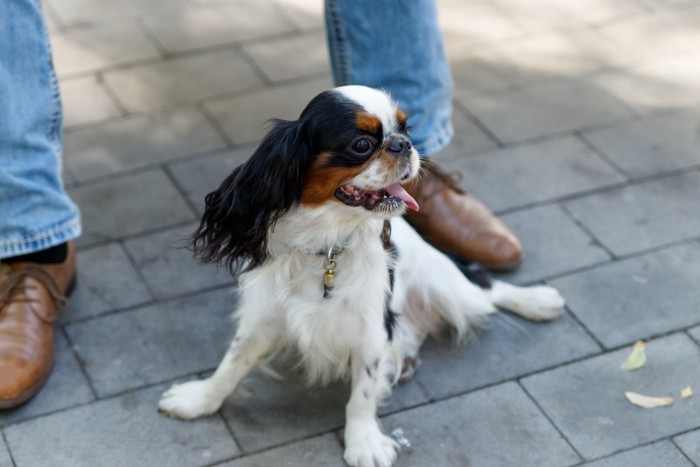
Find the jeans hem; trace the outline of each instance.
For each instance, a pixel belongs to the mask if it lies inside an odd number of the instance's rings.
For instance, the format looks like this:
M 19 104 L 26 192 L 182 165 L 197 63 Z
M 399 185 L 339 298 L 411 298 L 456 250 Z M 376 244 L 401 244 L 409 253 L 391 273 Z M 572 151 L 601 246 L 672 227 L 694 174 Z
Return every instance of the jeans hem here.
M 69 241 L 79 237 L 82 231 L 80 220 L 77 218 L 66 223 L 55 226 L 40 234 L 24 238 L 13 240 L 0 241 L 0 259 L 38 252 Z

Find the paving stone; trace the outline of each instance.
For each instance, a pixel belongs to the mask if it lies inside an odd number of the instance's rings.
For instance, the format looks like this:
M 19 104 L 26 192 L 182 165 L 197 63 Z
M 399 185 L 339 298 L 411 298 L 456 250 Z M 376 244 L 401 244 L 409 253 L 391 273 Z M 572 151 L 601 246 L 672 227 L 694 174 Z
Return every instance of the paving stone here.
M 231 290 L 227 289 L 205 293 L 171 302 L 166 302 L 130 311 L 70 325 L 66 329 L 98 394 L 102 397 L 147 384 L 155 383 L 209 369 L 216 366 L 228 345 L 234 329 L 229 317 L 233 309 L 233 300 Z
M 11 457 L 9 452 L 6 446 L 1 431 L 0 434 L 0 466 L 7 467 L 12 467 L 13 465 Z
M 148 170 L 137 174 L 72 189 L 69 193 L 73 200 L 80 206 L 83 223 L 83 235 L 76 242 L 78 246 L 83 246 L 99 241 L 109 240 L 191 220 L 195 216 L 161 170 Z
M 594 24 L 612 20 L 623 16 L 642 11 L 639 3 L 632 0 L 620 0 L 613 2 L 605 0 L 596 0 L 584 2 L 580 2 L 573 0 L 539 0 L 535 2 L 524 0 L 498 0 L 494 2 L 504 11 L 508 12 L 522 28 L 530 32 L 536 32 L 554 29 L 562 29 L 584 24 Z
M 227 284 L 233 286 L 233 279 L 224 269 L 218 270 L 215 266 L 197 264 L 191 251 L 186 248 L 188 236 L 196 230 L 196 224 L 191 225 L 133 239 L 125 242 L 125 247 L 135 264 L 139 272 L 157 299 L 161 299 L 184 294 Z
M 203 213 L 205 196 L 219 187 L 225 177 L 229 175 L 235 167 L 246 161 L 254 152 L 255 146 L 249 146 L 229 151 L 171 163 L 169 169 L 191 203 L 197 209 L 199 213 Z
M 696 328 L 691 329 L 690 328 L 689 333 L 698 343 L 700 346 L 700 327 L 696 327 Z
M 652 444 L 611 456 L 607 458 L 596 461 L 586 463 L 581 465 L 587 467 L 656 467 L 663 466 L 686 467 L 691 467 L 694 465 L 669 441 L 663 441 Z
M 77 29 L 51 35 L 53 58 L 56 72 L 59 77 L 88 72 L 103 68 L 125 63 L 158 57 L 158 52 L 150 43 L 135 23 L 129 22 Z M 110 2 L 100 1 L 95 3 L 105 4 Z
M 700 9 L 694 10 L 672 11 L 660 13 L 633 15 L 623 21 L 615 21 L 594 29 L 599 39 L 607 43 L 625 58 L 625 62 L 632 63 L 636 61 L 660 58 L 665 56 L 699 49 L 700 33 L 697 26 L 700 15 Z M 649 42 L 645 47 L 639 47 L 640 42 Z M 653 41 L 646 40 L 651 33 L 654 37 Z
M 601 158 L 581 142 L 569 137 L 516 147 L 487 152 L 467 157 L 453 158 L 446 162 L 447 167 L 461 172 L 463 176 L 461 184 L 478 198 L 487 204 L 490 209 L 497 211 L 549 200 L 603 187 L 622 182 L 624 178 L 618 174 Z
M 562 30 L 533 35 L 513 41 L 490 45 L 481 49 L 481 53 L 489 55 L 509 84 L 525 85 L 541 80 L 572 76 L 629 60 L 628 55 L 612 45 L 610 39 L 602 37 L 596 29 L 585 29 Z M 538 8 L 543 8 L 535 3 L 531 3 Z M 532 15 L 534 19 L 541 15 Z M 466 92 L 475 92 L 467 88 Z
M 96 80 L 94 76 L 61 81 L 60 85 L 63 108 L 64 121 L 64 125 L 67 129 L 72 126 L 103 120 L 121 115 L 121 113 L 112 99 L 101 85 Z
M 590 79 L 590 84 L 641 113 L 689 107 L 700 102 L 700 54 L 677 55 L 643 62 L 636 66 L 600 74 Z
M 345 423 L 345 407 L 349 399 L 350 391 L 349 385 L 335 382 L 327 387 L 314 386 L 308 387 L 301 376 L 284 373 L 285 379 L 280 382 L 255 372 L 244 382 L 244 386 L 253 395 L 244 399 L 234 397 L 224 404 L 222 412 L 243 450 L 249 452 L 264 449 L 333 430 L 341 429 Z M 427 398 L 416 384 L 409 383 L 395 389 L 388 401 L 388 405 L 381 407 L 380 414 L 399 410 L 425 402 Z
M 607 347 L 613 347 L 668 332 L 700 322 L 697 306 L 700 301 L 700 294 L 696 285 L 700 279 L 700 245 L 692 244 L 672 248 L 647 255 L 613 263 L 552 281 L 553 285 L 567 298 L 569 307 L 590 331 Z
M 152 296 L 145 286 L 120 245 L 112 243 L 104 246 L 78 251 L 77 258 L 79 269 L 78 285 L 70 299 L 68 307 L 61 313 L 60 318 L 62 323 L 73 321 L 77 319 L 94 316 L 115 310 L 143 304 L 152 300 Z
M 243 47 L 271 81 L 275 82 L 327 72 L 331 68 L 327 49 L 324 44 L 326 38 L 325 33 L 318 32 L 290 38 L 286 38 L 261 42 Z M 298 60 L 286 60 L 285 57 L 304 57 Z
M 629 111 L 619 103 L 616 97 L 585 81 L 570 79 L 563 79 L 537 83 L 527 87 L 485 92 L 478 94 L 467 94 L 457 97 L 477 118 L 503 142 L 515 142 L 578 129 L 593 125 L 605 123 L 630 115 Z
M 0 426 L 7 425 L 19 421 L 92 401 L 94 397 L 90 388 L 65 338 L 59 330 L 55 337 L 55 366 L 44 387 L 35 397 L 25 404 L 11 410 L 0 410 Z M 0 466 L 4 466 L 2 457 L 0 453 Z
M 205 107 L 210 112 L 236 144 L 253 143 L 259 141 L 270 128 L 266 122 L 273 118 L 296 119 L 311 99 L 319 93 L 325 90 L 331 89 L 333 85 L 329 77 L 324 77 L 293 84 L 280 86 L 252 92 L 248 94 L 207 101 Z
M 690 238 L 700 235 L 700 219 L 697 215 L 697 201 L 700 197 L 700 173 L 695 172 L 655 180 L 595 194 L 564 203 L 566 207 L 605 245 L 616 255 L 623 255 Z
M 579 458 L 521 389 L 514 382 L 501 385 L 383 418 L 383 424 L 387 433 L 401 427 L 412 447 L 402 449 L 398 456 L 397 465 L 406 466 L 419 466 L 450 467 L 460 465 L 491 465 L 496 466 L 517 465 L 561 466 L 575 464 Z
M 520 284 L 529 283 L 578 268 L 610 260 L 609 255 L 556 204 L 532 208 L 505 215 L 500 217 L 522 243 L 525 259 L 519 268 L 513 272 L 498 276 L 503 280 Z
M 105 73 L 104 80 L 127 109 L 132 112 L 142 111 L 169 105 L 194 103 L 202 98 L 244 90 L 262 85 L 262 81 L 236 50 L 222 50 L 171 59 L 150 64 L 117 70 Z
M 187 0 L 170 0 L 166 2 L 159 0 L 121 0 L 117 2 L 110 0 L 45 0 L 51 5 L 63 24 L 70 27 L 113 22 L 124 22 L 143 15 L 161 15 L 171 11 L 180 9 L 187 4 Z
M 700 430 L 696 430 L 673 439 L 676 443 L 685 454 L 687 456 L 697 465 L 700 461 Z
M 454 95 L 458 95 L 506 87 L 512 84 L 510 77 L 503 69 L 503 58 L 495 52 L 499 50 L 495 47 L 473 49 L 466 48 L 449 51 L 448 59 L 454 82 Z
M 91 467 L 99 465 L 130 466 L 187 466 L 208 465 L 237 455 L 238 451 L 224 424 L 219 417 L 209 417 L 187 422 L 166 417 L 156 410 L 159 397 L 164 386 L 143 391 L 133 392 L 114 398 L 11 426 L 5 429 L 6 437 L 16 463 L 21 467 L 45 466 L 48 458 L 51 465 L 57 467 Z
M 293 31 L 292 27 L 278 12 L 271 2 L 248 1 L 237 1 L 232 4 L 212 3 L 187 7 L 159 15 L 149 15 L 144 18 L 145 25 L 155 36 L 167 52 L 176 52 L 220 45 Z M 213 72 L 221 63 L 216 67 L 207 69 Z
M 632 177 L 642 177 L 666 171 L 681 169 L 700 164 L 700 109 L 692 109 L 682 112 L 648 118 L 638 121 L 616 125 L 586 133 L 585 137 L 604 153 L 619 167 Z
M 501 382 L 598 352 L 598 346 L 568 314 L 563 315 L 555 321 L 547 323 L 532 323 L 506 313 L 492 316 L 490 327 L 480 333 L 476 341 L 465 346 L 456 348 L 449 342 L 429 340 L 421 350 L 420 356 L 422 363 L 416 374 L 416 379 L 431 399 L 448 397 L 488 385 Z
M 230 462 L 221 464 L 221 467 L 267 467 L 271 466 L 304 467 L 315 466 L 342 467 L 346 465 L 343 461 L 343 450 L 336 436 L 332 434 L 328 434 L 284 446 Z
M 461 49 L 482 43 L 515 37 L 523 34 L 525 30 L 519 26 L 513 17 L 491 2 L 466 2 L 458 0 L 442 0 L 438 9 L 439 22 L 445 39 L 445 49 L 450 56 Z
M 648 342 L 646 366 L 636 371 L 621 371 L 620 365 L 630 353 L 630 348 L 626 348 L 529 377 L 521 381 L 542 409 L 573 445 L 587 459 L 596 458 L 663 438 L 695 427 L 700 413 L 700 405 L 691 400 L 678 400 L 680 390 L 686 386 L 700 387 L 700 349 L 685 335 L 678 334 Z M 672 406 L 652 410 L 640 408 L 628 402 L 624 395 L 625 390 L 653 396 L 673 396 L 676 400 Z
M 473 122 L 458 108 L 454 108 L 452 117 L 452 121 L 454 128 L 454 135 L 449 145 L 438 153 L 437 158 L 439 160 L 462 157 L 467 153 L 475 152 L 496 147 L 495 142 L 491 139 Z
M 303 29 L 315 29 L 324 27 L 324 2 L 319 0 L 310 1 L 306 0 L 277 0 L 275 3 L 282 9 L 287 17 L 291 19 L 292 23 L 298 28 Z
M 225 147 L 225 144 L 217 132 L 197 109 L 189 107 L 128 117 L 96 126 L 85 127 L 66 133 L 64 140 L 65 163 L 75 178 L 79 181 L 164 162 L 188 155 Z

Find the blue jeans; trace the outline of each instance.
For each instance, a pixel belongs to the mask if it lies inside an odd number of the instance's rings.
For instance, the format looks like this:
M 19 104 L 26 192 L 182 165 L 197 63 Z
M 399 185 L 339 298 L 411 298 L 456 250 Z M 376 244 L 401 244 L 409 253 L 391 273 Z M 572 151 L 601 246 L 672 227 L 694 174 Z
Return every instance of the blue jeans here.
M 408 122 L 411 129 L 411 139 L 421 155 L 432 154 L 445 147 L 453 137 L 453 128 L 451 123 L 453 83 L 443 44 L 442 34 L 439 28 L 436 0 L 325 0 L 325 13 L 329 46 L 334 78 L 337 85 L 358 84 L 387 90 L 409 116 Z
M 43 250 L 79 236 L 81 230 L 78 209 L 68 197 L 61 182 L 62 114 L 58 85 L 51 58 L 50 48 L 43 15 L 38 0 L 2 0 L 0 4 L 0 259 Z

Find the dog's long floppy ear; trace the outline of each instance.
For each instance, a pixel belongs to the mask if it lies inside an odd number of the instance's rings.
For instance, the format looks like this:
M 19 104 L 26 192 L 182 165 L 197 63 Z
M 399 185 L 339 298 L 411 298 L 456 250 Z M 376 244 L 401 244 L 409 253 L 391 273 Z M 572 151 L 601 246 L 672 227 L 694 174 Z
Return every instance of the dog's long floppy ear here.
M 273 227 L 278 218 L 300 200 L 304 181 L 313 157 L 307 122 L 276 120 L 274 126 L 248 161 L 236 168 L 222 183 L 219 188 L 205 196 L 206 208 L 200 224 L 192 238 L 195 256 L 203 262 L 210 262 L 225 266 L 232 275 L 238 259 L 247 260 L 247 270 L 253 269 L 262 263 L 267 255 L 267 237 L 269 229 Z

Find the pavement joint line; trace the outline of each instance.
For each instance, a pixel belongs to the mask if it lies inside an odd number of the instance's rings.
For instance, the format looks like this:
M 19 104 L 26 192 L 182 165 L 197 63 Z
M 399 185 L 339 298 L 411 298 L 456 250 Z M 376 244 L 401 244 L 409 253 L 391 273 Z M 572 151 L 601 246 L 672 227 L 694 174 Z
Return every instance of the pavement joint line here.
M 551 426 L 574 452 L 578 456 L 579 460 L 584 460 L 585 458 L 569 438 L 541 405 L 537 399 L 532 395 L 522 383 L 521 378 L 517 378 L 516 383 L 519 388 L 523 391 L 526 396 L 535 406 L 542 416 L 544 416 Z
M 556 203 L 559 210 L 585 233 L 593 242 L 597 246 L 603 250 L 608 255 L 609 259 L 614 261 L 617 257 L 617 256 L 583 221 L 577 216 L 563 203 Z
M 104 78 L 104 74 L 100 71 L 95 73 L 95 79 L 98 84 L 105 92 L 119 111 L 120 115 L 114 117 L 125 117 L 129 116 L 129 111 L 125 104 L 121 100 L 115 91 Z
M 297 23 L 284 7 L 276 0 L 274 0 L 269 3 L 273 6 L 272 7 L 276 12 L 283 20 L 286 23 L 297 33 L 302 33 L 305 31 L 303 27 Z
M 236 146 L 235 142 L 221 124 L 207 108 L 203 102 L 197 102 L 196 107 L 203 116 L 206 121 L 210 124 L 222 140 L 226 143 L 229 148 L 232 148 Z
M 647 255 L 685 245 L 696 243 L 700 240 L 700 236 L 695 236 L 647 248 L 623 255 L 616 256 L 614 259 L 599 262 L 562 272 L 546 276 L 538 280 L 541 281 L 550 281 L 566 277 L 590 270 L 631 259 L 642 257 Z M 531 281 L 525 283 L 526 285 L 538 281 Z
M 457 99 L 453 99 L 453 105 L 455 110 L 459 111 L 470 121 L 490 140 L 495 144 L 497 148 L 502 148 L 505 146 L 504 142 L 473 113 L 469 109 L 464 103 Z
M 105 246 L 119 240 L 130 240 L 132 239 L 159 233 L 179 227 L 190 225 L 197 219 L 191 218 L 185 220 L 167 224 L 118 237 L 111 238 L 102 238 L 92 241 L 87 241 L 76 246 L 79 251 L 83 248 Z
M 677 443 L 675 439 L 677 437 L 683 435 L 681 434 L 676 434 L 678 435 L 673 435 L 669 437 L 669 440 L 672 445 L 689 461 L 691 465 L 697 467 L 697 463 L 694 462 L 689 456 Z M 686 433 L 690 432 L 698 430 L 697 429 L 697 427 L 687 431 Z
M 233 148 L 226 146 L 220 146 L 220 147 L 197 153 L 190 154 L 186 156 L 176 157 L 166 161 L 160 161 L 109 173 L 77 180 L 65 185 L 67 189 L 72 190 L 101 184 L 126 178 L 143 173 L 150 172 L 163 171 L 164 167 L 171 163 L 179 162 L 189 160 L 193 158 L 202 157 L 217 153 L 224 152 Z
M 196 219 L 200 217 L 197 207 L 188 195 L 185 189 L 181 185 L 177 179 L 172 172 L 171 167 L 165 164 L 162 168 L 166 176 L 170 181 L 181 196 L 192 213 Z
M 7 440 L 6 434 L 4 428 L 4 426 L 0 431 L 0 437 L 2 440 L 10 458 L 10 460 L 12 467 L 16 467 L 16 462 L 13 457 L 10 445 Z
M 606 163 L 619 175 L 625 179 L 625 180 L 629 181 L 633 178 L 628 174 L 607 155 L 604 151 L 599 148 L 583 134 L 577 131 L 573 131 L 573 136 L 581 142 L 585 146 L 589 149 L 595 154 L 596 154 Z
M 236 447 L 239 453 L 243 453 L 244 451 L 243 446 L 238 439 L 236 435 L 227 418 L 223 416 L 222 411 L 217 409 L 216 415 L 221 421 L 228 432 Z
M 123 239 L 116 242 L 120 248 L 122 252 L 126 257 L 137 277 L 146 290 L 153 301 L 157 302 L 157 295 L 154 290 L 146 279 L 136 260 L 133 256 L 128 248 L 127 248 Z
M 86 316 L 63 322 L 61 327 L 71 327 L 110 316 L 115 316 L 142 309 L 186 299 L 209 293 L 216 292 L 226 289 L 236 289 L 236 284 L 223 284 L 204 288 L 182 294 L 159 298 L 154 298 L 149 301 L 125 307 L 113 309 L 96 315 Z
M 238 46 L 236 49 L 238 54 L 243 60 L 253 71 L 258 78 L 267 86 L 271 85 L 274 81 L 264 70 L 243 46 Z
M 501 216 L 526 210 L 532 208 L 557 203 L 569 202 L 592 195 L 604 193 L 616 190 L 622 188 L 641 185 L 650 182 L 671 178 L 682 175 L 695 173 L 700 171 L 700 165 L 694 165 L 688 167 L 661 172 L 623 182 L 616 182 L 611 184 L 596 188 L 553 198 L 514 206 L 494 211 L 497 216 Z
M 161 42 L 156 35 L 148 26 L 145 21 L 143 17 L 135 17 L 135 22 L 138 28 L 159 54 L 162 58 L 166 58 L 169 54 L 167 50 Z
M 65 326 L 61 324 L 60 331 L 64 337 L 70 350 L 71 355 L 79 366 L 80 372 L 89 388 L 92 396 L 92 400 L 87 402 L 88 404 L 99 400 L 99 395 L 91 378 L 85 367 L 85 362 L 74 347 L 74 343 L 67 332 Z

